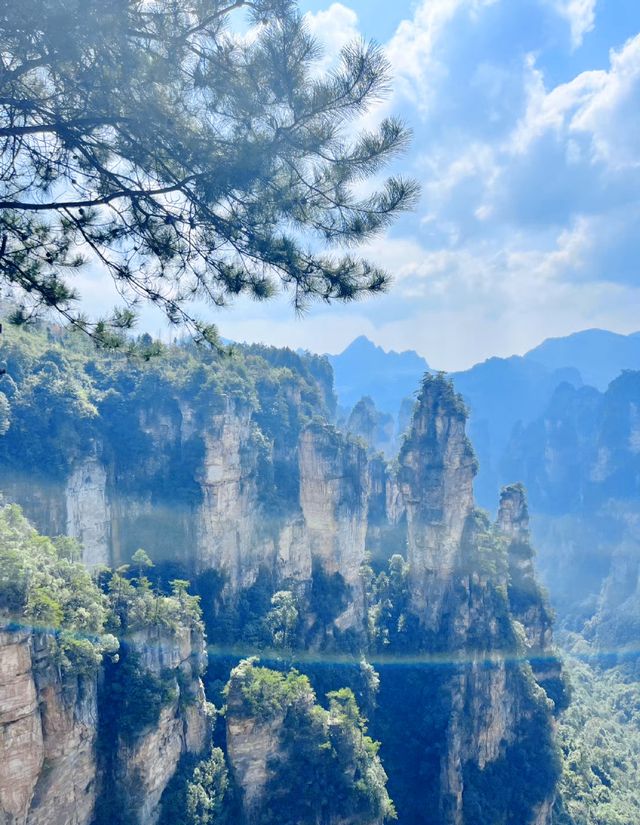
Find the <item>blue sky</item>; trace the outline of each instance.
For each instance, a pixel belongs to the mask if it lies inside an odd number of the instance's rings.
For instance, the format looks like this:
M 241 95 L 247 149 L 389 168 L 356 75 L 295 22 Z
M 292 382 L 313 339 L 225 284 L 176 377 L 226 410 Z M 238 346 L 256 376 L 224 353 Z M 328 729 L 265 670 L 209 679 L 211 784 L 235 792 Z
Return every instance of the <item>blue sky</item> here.
M 406 120 L 415 132 L 411 150 L 396 166 L 419 180 L 424 191 L 418 208 L 363 251 L 394 274 L 395 282 L 388 295 L 346 307 L 315 307 L 300 321 L 284 300 L 258 305 L 243 301 L 215 317 L 224 336 L 336 353 L 360 333 L 389 349 L 416 349 L 435 367 L 453 370 L 468 366 L 491 355 L 522 353 L 545 338 L 597 326 L 627 333 L 640 328 L 640 0 L 374 0 L 346 0 L 340 3 L 309 0 L 301 5 L 317 38 L 326 45 L 327 61 L 352 37 L 374 38 L 384 45 L 394 74 L 394 93 L 367 119 L 371 121 L 393 112 Z

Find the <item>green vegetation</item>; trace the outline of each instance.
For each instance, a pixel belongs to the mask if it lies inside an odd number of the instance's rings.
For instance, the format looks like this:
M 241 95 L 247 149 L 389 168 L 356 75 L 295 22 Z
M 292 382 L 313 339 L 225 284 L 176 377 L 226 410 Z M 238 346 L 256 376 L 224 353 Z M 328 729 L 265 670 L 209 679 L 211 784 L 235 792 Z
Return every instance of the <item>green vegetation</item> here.
M 267 615 L 266 619 L 271 635 L 273 646 L 286 651 L 290 651 L 295 640 L 300 618 L 298 603 L 292 591 L 278 591 L 271 599 L 272 608 Z
M 159 640 L 163 634 L 173 634 L 186 626 L 202 632 L 199 599 L 187 593 L 187 582 L 177 580 L 172 583 L 174 593 L 168 597 L 154 592 L 148 579 L 143 574 L 132 580 L 125 578 L 126 568 L 116 571 L 100 571 L 96 581 L 84 566 L 78 562 L 79 548 L 75 542 L 65 537 L 54 540 L 39 535 L 15 504 L 0 508 L 0 620 L 8 627 L 26 627 L 50 639 L 55 660 L 65 675 L 94 675 L 106 655 L 110 654 L 105 663 L 106 677 L 101 686 L 105 696 L 104 705 L 110 720 L 110 730 L 117 730 L 130 739 L 156 721 L 162 707 L 178 696 L 176 677 L 172 672 L 155 675 L 144 668 L 134 644 L 129 641 L 137 632 L 150 633 Z M 138 553 L 138 565 L 152 564 L 144 551 Z
M 280 753 L 269 766 L 270 774 L 265 799 L 255 820 L 258 825 L 304 825 L 340 819 L 362 821 L 395 818 L 395 811 L 386 790 L 386 775 L 378 756 L 378 745 L 366 734 L 366 725 L 351 690 L 345 688 L 328 694 L 328 710 L 317 704 L 309 679 L 294 670 L 285 674 L 255 666 L 254 660 L 246 660 L 233 670 L 228 688 L 229 714 L 249 714 L 265 722 L 277 720 L 280 742 Z
M 307 608 L 309 616 L 313 618 L 313 624 L 308 633 L 308 642 L 312 641 L 324 648 L 334 645 L 342 649 L 349 649 L 349 638 L 340 639 L 339 634 L 334 625 L 335 619 L 348 608 L 352 594 L 350 587 L 340 572 L 328 574 L 318 560 L 313 561 L 311 591 Z
M 108 621 L 109 601 L 97 586 L 84 566 L 73 560 L 78 548 L 68 539 L 57 542 L 39 535 L 24 517 L 19 507 L 10 505 L 0 508 L 0 620 L 6 624 L 26 625 L 47 636 L 52 640 L 56 660 L 63 671 L 84 674 L 94 673 L 100 664 L 105 653 L 117 651 L 118 640 L 105 631 Z
M 168 597 L 158 593 L 152 587 L 149 579 L 144 576 L 131 580 L 122 575 L 127 572 L 128 565 L 115 571 L 102 573 L 101 579 L 108 592 L 110 608 L 109 624 L 113 631 L 122 634 L 130 634 L 140 630 L 153 629 L 174 633 L 181 627 L 190 626 L 201 628 L 201 612 L 199 606 L 199 597 L 190 595 L 187 591 L 188 583 L 179 579 L 171 582 L 172 596 Z
M 398 650 L 406 649 L 409 636 L 409 629 L 412 625 L 412 617 L 410 612 L 409 573 L 409 565 L 400 554 L 395 554 L 389 559 L 387 572 L 382 572 L 376 577 L 371 567 L 365 565 L 362 572 L 365 583 L 368 604 L 369 634 L 375 650 L 382 651 L 389 647 Z
M 558 800 L 554 812 L 554 825 L 638 825 L 640 817 L 640 682 L 627 680 L 621 668 L 604 670 L 573 658 L 567 658 L 567 664 L 572 686 L 572 702 L 560 720 L 558 737 L 563 756 L 563 769 Z
M 227 698 L 233 689 L 234 697 L 241 699 L 241 711 L 244 715 L 253 716 L 264 722 L 269 721 L 286 712 L 296 705 L 302 705 L 310 701 L 313 692 L 308 678 L 293 670 L 286 674 L 263 667 L 255 667 L 256 658 L 244 661 L 233 670 L 231 679 L 226 689 Z
M 157 723 L 163 707 L 178 699 L 178 685 L 173 671 L 164 671 L 158 676 L 144 667 L 139 653 L 134 649 L 122 646 L 117 662 L 108 662 L 105 666 L 105 680 L 101 688 L 100 704 L 103 733 L 110 742 L 116 734 L 129 744 L 133 743 L 140 734 Z M 111 731 L 106 734 L 107 725 Z
M 176 773 L 163 794 L 159 825 L 224 825 L 235 822 L 230 793 L 230 782 L 223 752 L 220 748 L 213 747 L 204 759 L 191 755 L 184 756 Z
M 243 472 L 258 484 L 260 499 L 270 516 L 297 509 L 299 496 L 298 464 L 294 453 L 298 433 L 317 416 L 330 416 L 335 403 L 328 377 L 326 359 L 263 347 L 235 347 L 231 353 L 213 352 L 191 344 L 158 345 L 157 355 L 149 359 L 96 351 L 82 335 L 44 327 L 27 331 L 8 327 L 3 334 L 0 349 L 8 373 L 0 378 L 0 391 L 7 400 L 9 429 L 0 437 L 0 481 L 5 490 L 28 489 L 35 483 L 48 485 L 52 495 L 63 495 L 63 486 L 70 473 L 84 459 L 94 459 L 111 467 L 111 500 L 137 495 L 150 503 L 154 510 L 133 515 L 124 507 L 122 519 L 123 558 L 128 561 L 141 546 L 152 550 L 155 562 L 173 558 L 193 541 L 180 514 L 201 502 L 205 436 L 220 437 L 221 417 L 228 411 L 245 424 L 252 437 L 242 441 Z

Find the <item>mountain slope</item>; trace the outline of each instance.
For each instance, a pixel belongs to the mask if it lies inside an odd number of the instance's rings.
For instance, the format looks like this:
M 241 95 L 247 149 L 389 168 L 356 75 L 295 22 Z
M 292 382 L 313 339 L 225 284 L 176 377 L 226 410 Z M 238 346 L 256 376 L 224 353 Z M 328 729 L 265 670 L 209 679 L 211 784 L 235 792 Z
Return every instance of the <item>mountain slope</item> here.
M 334 370 L 335 388 L 340 405 L 351 409 L 363 396 L 369 396 L 374 400 L 376 407 L 384 413 L 397 414 L 402 399 L 414 393 L 422 377 L 429 368 L 428 363 L 414 351 L 396 352 L 386 352 L 362 335 L 355 340 L 340 354 L 327 356 Z
M 591 387 L 575 388 L 565 384 L 559 386 L 543 415 L 528 426 L 515 429 L 506 456 L 503 472 L 523 480 L 530 492 L 541 567 L 564 626 L 582 633 L 600 647 L 612 651 L 637 650 L 640 625 L 640 522 L 637 514 L 640 495 L 640 372 L 627 371 L 611 383 L 605 394 Z
M 604 391 L 610 382 L 616 378 L 623 369 L 640 369 L 640 331 L 626 336 L 600 329 L 589 329 L 564 337 L 547 339 L 524 355 L 525 360 L 536 362 L 551 370 L 567 367 L 573 367 L 579 371 L 585 384 L 593 386 Z
M 68 532 L 84 542 L 85 560 L 95 567 L 105 562 L 118 567 L 105 586 L 129 647 L 105 667 L 104 688 L 90 714 L 104 789 L 91 797 L 100 825 L 152 825 L 189 794 L 197 803 L 204 782 L 212 791 L 229 782 L 229 821 L 243 825 L 380 825 L 392 812 L 385 779 L 402 825 L 475 825 L 489 823 L 548 825 L 559 767 L 553 740 L 553 716 L 563 705 L 559 665 L 551 647 L 550 617 L 534 579 L 522 491 L 514 487 L 503 496 L 498 524 L 476 509 L 472 487 L 477 465 L 466 433 L 466 407 L 446 377 L 426 375 L 419 389 L 407 437 L 393 466 L 368 453 L 360 442 L 330 426 L 330 397 L 309 363 L 263 349 L 239 348 L 234 357 L 183 347 L 168 348 L 147 364 L 89 350 L 77 339 L 11 332 L 1 344 L 8 371 L 0 384 L 6 403 L 8 430 L 0 439 L 0 486 L 6 496 L 22 503 L 45 533 Z M 189 747 L 181 714 L 204 707 L 199 685 L 200 657 L 175 646 L 177 671 L 163 682 L 163 663 L 176 670 L 157 640 L 166 597 L 154 596 L 153 583 L 171 582 L 178 609 L 193 605 L 187 577 L 199 599 L 210 653 L 204 683 L 207 699 L 229 710 L 213 744 L 223 749 L 189 774 L 181 759 L 202 758 Z M 129 699 L 144 696 L 152 680 L 139 670 L 144 664 L 158 684 L 158 725 L 137 731 L 144 714 Z M 239 659 L 258 654 L 269 667 L 236 669 Z M 48 591 L 36 589 L 38 618 L 53 605 Z M 197 825 L 207 819 L 172 817 L 176 825 Z M 68 825 L 51 813 L 37 825 Z M 148 576 L 141 547 L 157 562 Z M 281 674 L 294 664 L 308 679 Z M 373 741 L 367 739 L 360 707 L 369 720 Z M 170 739 L 172 759 L 161 750 Z M 377 538 L 377 560 L 368 552 Z M 26 598 L 28 619 L 35 599 Z M 40 767 L 30 774 L 39 785 Z
M 470 418 L 469 432 L 481 466 L 474 490 L 480 505 L 489 508 L 493 506 L 498 492 L 503 485 L 512 481 L 515 476 L 506 477 L 500 470 L 500 464 L 514 426 L 519 422 L 526 425 L 542 413 L 559 383 L 566 382 L 577 387 L 582 384 L 580 374 L 573 368 L 551 370 L 535 362 L 516 356 L 507 359 L 492 358 L 466 371 L 452 374 L 452 379 L 456 388 L 462 395 L 469 408 Z

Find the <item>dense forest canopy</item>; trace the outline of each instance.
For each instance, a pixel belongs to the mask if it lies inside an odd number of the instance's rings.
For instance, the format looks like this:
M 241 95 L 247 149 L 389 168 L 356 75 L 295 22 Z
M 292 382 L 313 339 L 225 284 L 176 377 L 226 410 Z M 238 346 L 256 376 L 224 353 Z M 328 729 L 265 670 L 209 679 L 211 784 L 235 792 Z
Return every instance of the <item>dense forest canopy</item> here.
M 318 73 L 319 48 L 293 3 L 288 0 L 243 1 L 203 0 L 187 5 L 173 1 L 28 0 L 4 5 L 0 18 L 0 275 L 21 305 L 15 320 L 24 320 L 41 307 L 53 307 L 109 344 L 114 327 L 130 327 L 136 302 L 147 300 L 161 308 L 172 323 L 185 323 L 205 338 L 213 334 L 189 309 L 190 300 L 206 301 L 218 307 L 242 292 L 264 300 L 284 285 L 298 310 L 310 299 L 347 301 L 385 288 L 388 273 L 339 249 L 366 240 L 415 201 L 415 183 L 393 176 L 367 196 L 356 192 L 406 144 L 408 133 L 400 122 L 386 118 L 375 131 L 358 131 L 357 119 L 388 87 L 388 67 L 379 48 L 355 42 L 343 50 L 335 71 Z M 89 262 L 110 273 L 124 302 L 107 323 L 90 324 L 79 311 L 72 273 Z M 243 9 L 249 13 L 249 31 L 241 35 L 242 22 L 233 13 Z

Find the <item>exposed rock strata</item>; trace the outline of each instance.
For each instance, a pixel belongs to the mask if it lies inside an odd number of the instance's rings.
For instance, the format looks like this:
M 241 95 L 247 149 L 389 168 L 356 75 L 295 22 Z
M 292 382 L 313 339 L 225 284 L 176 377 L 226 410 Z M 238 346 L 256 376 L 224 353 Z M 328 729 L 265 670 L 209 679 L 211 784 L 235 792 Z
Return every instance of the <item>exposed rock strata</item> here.
M 60 673 L 53 656 L 51 638 L 26 631 L 0 631 L 0 824 L 5 825 L 90 825 L 100 790 L 105 784 L 116 780 L 130 811 L 145 825 L 153 825 L 159 815 L 159 800 L 184 753 L 201 753 L 207 741 L 208 727 L 204 711 L 204 694 L 198 674 L 202 655 L 202 638 L 194 638 L 186 628 L 171 638 L 135 640 L 146 668 L 153 673 L 164 671 L 183 672 L 182 689 L 191 692 L 189 704 L 184 708 L 177 699 L 162 710 L 159 721 L 130 745 L 120 742 L 116 758 L 119 768 L 115 777 L 101 776 L 97 755 L 98 717 L 98 675 L 77 677 Z
M 399 482 L 407 513 L 407 552 L 411 567 L 412 606 L 432 645 L 445 649 L 465 663 L 459 674 L 452 677 L 444 689 L 450 709 L 440 773 L 441 822 L 460 825 L 466 822 L 468 776 L 491 775 L 491 766 L 508 758 L 509 748 L 520 746 L 520 730 L 529 718 L 546 713 L 542 689 L 530 683 L 525 667 L 509 660 L 518 653 L 517 634 L 513 619 L 523 622 L 530 646 L 538 652 L 546 651 L 551 640 L 550 624 L 534 577 L 525 503 L 521 488 L 512 488 L 503 495 L 497 533 L 475 512 L 472 488 L 476 467 L 474 455 L 465 433 L 466 413 L 461 400 L 442 377 L 428 378 L 424 381 L 410 430 L 400 455 Z M 529 822 L 548 823 L 552 792 L 529 815 Z M 516 576 L 520 612 L 511 616 L 508 600 L 508 581 Z M 504 817 L 511 822 L 509 804 L 505 802 Z M 510 546 L 505 560 L 502 542 Z
M 199 676 L 206 660 L 202 633 L 181 626 L 175 633 L 169 634 L 150 631 L 138 632 L 128 639 L 129 648 L 136 653 L 143 669 L 157 678 L 168 672 L 174 673 L 176 697 L 170 704 L 162 708 L 158 722 L 151 728 L 140 733 L 132 743 L 120 738 L 115 757 L 115 779 L 123 789 L 125 798 L 129 801 L 131 813 L 136 815 L 139 822 L 145 825 L 152 825 L 158 820 L 162 794 L 176 771 L 181 757 L 186 753 L 199 754 L 204 751 L 208 737 L 208 724 L 204 710 L 205 700 L 203 688 Z
M 413 582 L 412 592 L 415 608 L 421 619 L 432 630 L 438 626 L 446 589 L 450 586 L 454 572 L 462 565 L 463 535 L 473 508 L 473 481 L 476 471 L 475 457 L 465 431 L 466 413 L 460 399 L 444 379 L 425 380 L 414 414 L 412 426 L 400 452 L 399 483 L 407 514 L 407 550 Z
M 17 631 L 0 633 L 0 821 L 9 825 L 56 825 L 60 823 L 83 825 L 90 822 L 96 797 L 96 769 L 95 748 L 97 729 L 96 678 L 62 679 L 51 659 L 51 649 L 46 636 Z

